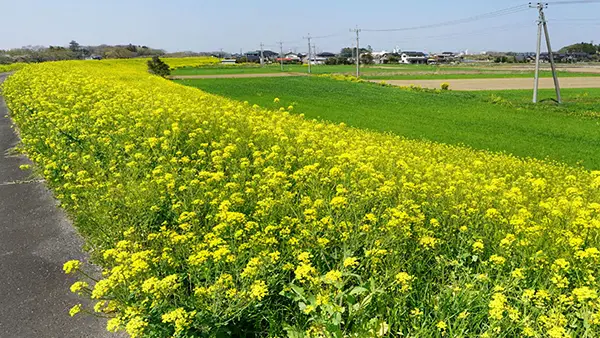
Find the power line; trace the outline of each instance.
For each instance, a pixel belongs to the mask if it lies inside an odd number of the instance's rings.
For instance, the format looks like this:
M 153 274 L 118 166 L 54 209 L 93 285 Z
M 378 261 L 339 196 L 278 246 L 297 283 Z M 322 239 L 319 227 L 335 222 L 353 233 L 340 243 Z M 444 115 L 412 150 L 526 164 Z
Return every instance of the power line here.
M 336 34 L 332 34 L 323 36 L 312 37 L 312 39 L 325 39 L 333 37 L 341 36 L 342 35 L 346 33 L 334 33 Z
M 600 23 L 600 18 L 598 19 L 584 18 L 586 19 L 581 18 L 583 19 L 552 19 L 547 21 L 556 22 L 589 22 Z
M 464 37 L 482 35 L 487 35 L 491 32 L 498 32 L 509 31 L 514 29 L 518 29 L 529 26 L 529 22 L 522 22 L 490 27 L 484 29 L 465 31 L 461 32 L 438 35 L 420 36 L 407 39 L 401 39 L 396 41 L 408 41 L 428 39 L 450 38 L 453 37 Z
M 600 0 L 575 0 L 573 1 L 563 1 L 547 2 L 544 4 L 549 5 L 562 5 L 581 4 L 593 4 L 597 3 L 600 4 Z
M 414 30 L 430 28 L 434 28 L 454 25 L 472 22 L 481 20 L 494 18 L 518 13 L 521 12 L 528 11 L 529 9 L 528 5 L 520 5 L 518 6 L 510 7 L 504 9 L 482 14 L 476 15 L 471 17 L 432 24 L 417 26 L 400 28 L 384 29 L 365 29 L 362 31 L 371 32 L 380 32 L 401 31 Z

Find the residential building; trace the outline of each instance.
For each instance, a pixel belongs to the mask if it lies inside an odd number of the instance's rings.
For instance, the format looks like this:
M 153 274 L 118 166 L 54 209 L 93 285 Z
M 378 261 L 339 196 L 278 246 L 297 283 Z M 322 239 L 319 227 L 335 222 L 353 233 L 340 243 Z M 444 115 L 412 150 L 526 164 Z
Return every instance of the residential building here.
M 337 54 L 327 52 L 323 52 L 315 55 L 311 55 L 310 58 L 310 64 L 313 65 L 323 65 L 329 58 L 337 56 L 335 55 Z M 303 60 L 304 64 L 309 62 L 308 57 L 309 56 L 305 56 Z
M 261 50 L 256 50 L 258 51 L 252 51 L 245 54 L 249 62 L 260 62 L 261 54 Z M 262 53 L 265 62 L 267 62 L 274 61 L 279 55 L 278 53 L 268 50 L 263 50 Z
M 402 52 L 400 55 L 400 63 L 409 64 L 426 64 L 428 59 L 425 53 L 421 52 L 407 51 L 406 52 Z
M 302 58 L 297 55 L 299 54 L 291 53 L 286 53 L 283 58 L 277 58 L 276 60 L 277 62 L 290 63 L 302 63 Z

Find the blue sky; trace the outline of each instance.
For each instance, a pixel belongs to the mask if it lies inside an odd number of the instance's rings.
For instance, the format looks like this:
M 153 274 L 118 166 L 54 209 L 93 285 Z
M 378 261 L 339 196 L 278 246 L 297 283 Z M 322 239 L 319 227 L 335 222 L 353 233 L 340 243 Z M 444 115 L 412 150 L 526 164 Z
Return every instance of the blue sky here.
M 285 41 L 284 50 L 306 51 L 306 41 L 301 38 L 309 33 L 314 36 L 330 36 L 313 41 L 318 51 L 335 51 L 354 43 L 354 35 L 347 30 L 356 26 L 367 29 L 379 29 L 411 27 L 459 19 L 525 4 L 529 1 L 504 0 L 500 1 L 480 0 L 387 0 L 373 1 L 339 0 L 319 1 L 165 0 L 160 1 L 152 0 L 0 0 L 0 9 L 3 14 L 0 36 L 0 49 L 13 48 L 28 45 L 67 45 L 73 38 L 82 45 L 135 43 L 173 51 L 215 51 L 222 48 L 226 51 L 256 50 L 262 41 L 268 49 L 278 50 L 277 41 Z M 536 11 L 532 9 L 523 12 L 481 21 L 443 27 L 397 32 L 362 32 L 361 45 L 370 45 L 376 50 L 390 50 L 397 46 L 404 50 L 441 51 L 477 51 L 490 50 L 533 51 L 536 37 Z M 552 6 L 546 11 L 550 24 L 550 34 L 555 49 L 574 42 L 593 40 L 600 44 L 600 3 L 590 4 Z

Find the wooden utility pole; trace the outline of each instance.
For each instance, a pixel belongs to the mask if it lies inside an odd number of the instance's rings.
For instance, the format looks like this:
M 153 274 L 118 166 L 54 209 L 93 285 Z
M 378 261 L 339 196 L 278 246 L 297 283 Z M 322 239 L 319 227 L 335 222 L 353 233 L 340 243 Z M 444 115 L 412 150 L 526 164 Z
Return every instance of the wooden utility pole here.
M 360 54 L 359 41 L 360 37 L 359 35 L 361 31 L 362 30 L 357 27 L 354 29 L 350 29 L 351 32 L 355 32 L 356 34 L 356 77 L 359 78 L 360 76 Z
M 311 71 L 311 39 L 310 32 L 307 37 L 303 37 L 303 38 L 308 40 L 308 52 L 307 56 L 308 68 L 308 72 L 310 75 Z
M 530 7 L 537 8 L 539 13 L 537 42 L 536 51 L 536 56 L 535 77 L 534 84 L 533 103 L 537 103 L 538 101 L 539 76 L 540 66 L 541 42 L 542 38 L 542 29 L 544 32 L 547 48 L 552 71 L 555 89 L 558 103 L 562 102 L 561 98 L 560 87 L 552 50 L 551 45 L 547 22 L 545 17 L 544 10 L 549 5 L 546 3 L 538 3 L 534 5 L 530 3 Z

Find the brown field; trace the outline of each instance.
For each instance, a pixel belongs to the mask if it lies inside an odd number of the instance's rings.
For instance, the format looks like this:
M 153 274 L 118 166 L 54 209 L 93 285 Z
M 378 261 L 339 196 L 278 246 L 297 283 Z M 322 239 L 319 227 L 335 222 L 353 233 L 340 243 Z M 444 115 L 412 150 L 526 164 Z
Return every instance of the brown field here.
M 529 78 L 496 78 L 494 79 L 461 79 L 439 80 L 386 80 L 385 82 L 392 85 L 401 86 L 408 86 L 413 85 L 428 88 L 440 88 L 442 83 L 450 83 L 450 90 L 462 90 L 466 91 L 487 90 L 533 89 L 533 79 Z M 600 78 L 592 77 L 565 77 L 558 80 L 562 88 L 600 88 Z M 539 89 L 554 88 L 553 78 L 541 78 L 539 84 Z M 374 80 L 371 82 L 381 82 L 381 80 Z

